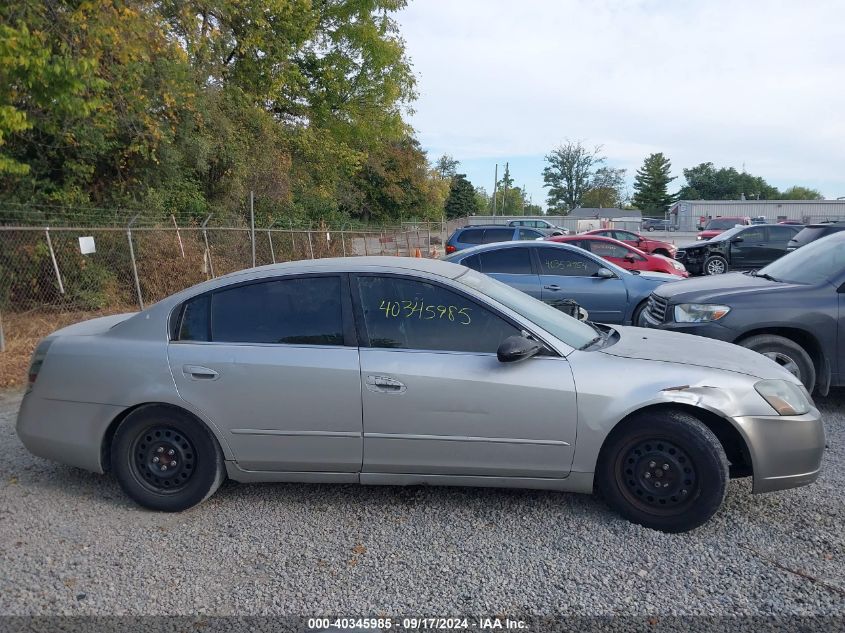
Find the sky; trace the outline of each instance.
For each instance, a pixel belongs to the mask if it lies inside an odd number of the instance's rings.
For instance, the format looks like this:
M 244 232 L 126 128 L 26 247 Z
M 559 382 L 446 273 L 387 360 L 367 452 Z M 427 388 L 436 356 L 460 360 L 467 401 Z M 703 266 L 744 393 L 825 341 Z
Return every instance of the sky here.
M 828 198 L 845 197 L 845 0 L 412 0 L 396 17 L 417 77 L 419 97 L 410 120 L 431 161 L 446 152 L 462 162 L 459 169 L 475 184 L 492 191 L 496 163 L 501 173 L 506 160 L 517 185 L 524 185 L 535 203 L 545 203 L 542 175 L 545 155 L 566 139 L 602 147 L 608 165 L 627 169 L 629 185 L 646 155 L 661 151 L 672 160 L 675 190 L 684 183 L 681 169 L 709 161 L 720 167 L 743 169 L 782 189 L 796 184 L 815 188 Z

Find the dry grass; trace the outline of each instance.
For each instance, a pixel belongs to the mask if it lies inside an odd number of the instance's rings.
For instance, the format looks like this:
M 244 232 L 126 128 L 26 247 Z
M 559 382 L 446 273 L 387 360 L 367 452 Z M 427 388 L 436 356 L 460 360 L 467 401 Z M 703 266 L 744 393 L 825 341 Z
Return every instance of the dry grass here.
M 94 312 L 88 311 L 58 312 L 54 313 L 33 311 L 13 314 L 6 313 L 2 315 L 6 346 L 6 352 L 0 352 L 0 388 L 13 388 L 23 386 L 26 382 L 26 375 L 32 352 L 40 339 L 59 328 L 87 319 L 132 310 L 133 308 L 123 309 L 113 308 Z

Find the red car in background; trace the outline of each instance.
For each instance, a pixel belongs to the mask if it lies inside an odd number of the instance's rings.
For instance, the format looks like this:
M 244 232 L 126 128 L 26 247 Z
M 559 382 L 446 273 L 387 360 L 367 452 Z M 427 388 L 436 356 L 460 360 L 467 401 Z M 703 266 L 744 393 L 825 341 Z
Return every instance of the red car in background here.
M 647 238 L 637 233 L 630 231 L 618 229 L 593 229 L 585 232 L 579 235 L 593 235 L 605 237 L 620 241 L 639 250 L 649 254 L 658 255 L 662 255 L 666 257 L 674 258 L 678 249 L 674 244 L 659 240 Z
M 683 264 L 667 256 L 649 254 L 643 251 L 618 240 L 597 235 L 585 234 L 571 236 L 557 236 L 545 238 L 549 241 L 560 242 L 579 247 L 607 260 L 627 270 L 647 271 L 665 273 L 683 277 L 690 276 Z
M 751 220 L 748 216 L 736 216 L 726 217 L 719 216 L 709 220 L 697 236 L 696 240 L 708 240 L 716 236 L 729 229 L 733 228 L 738 225 L 745 226 L 753 224 Z

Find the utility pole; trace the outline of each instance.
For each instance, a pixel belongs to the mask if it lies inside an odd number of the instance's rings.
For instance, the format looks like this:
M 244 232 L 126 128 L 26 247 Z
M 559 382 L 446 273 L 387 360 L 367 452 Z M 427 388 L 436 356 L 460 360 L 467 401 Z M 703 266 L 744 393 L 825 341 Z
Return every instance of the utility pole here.
M 498 164 L 496 164 L 494 174 L 494 188 L 492 197 L 493 205 L 493 215 L 495 218 L 496 212 L 496 195 L 498 183 Z
M 504 215 L 505 209 L 507 192 L 509 173 L 509 164 L 510 163 L 506 162 L 504 176 L 504 181 L 503 202 L 503 206 L 502 210 Z

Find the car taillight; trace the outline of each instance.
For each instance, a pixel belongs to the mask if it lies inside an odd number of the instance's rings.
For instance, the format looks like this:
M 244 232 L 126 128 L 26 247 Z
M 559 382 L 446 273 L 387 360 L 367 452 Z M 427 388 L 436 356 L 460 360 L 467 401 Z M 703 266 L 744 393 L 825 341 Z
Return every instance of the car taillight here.
M 450 245 L 446 245 L 446 246 L 445 250 L 446 254 L 450 254 L 456 252 L 457 250 L 456 246 Z
M 52 338 L 46 338 L 41 341 L 36 348 L 33 354 L 28 373 L 28 379 L 27 392 L 31 391 L 36 381 L 41 369 L 48 350 L 54 339 Z

